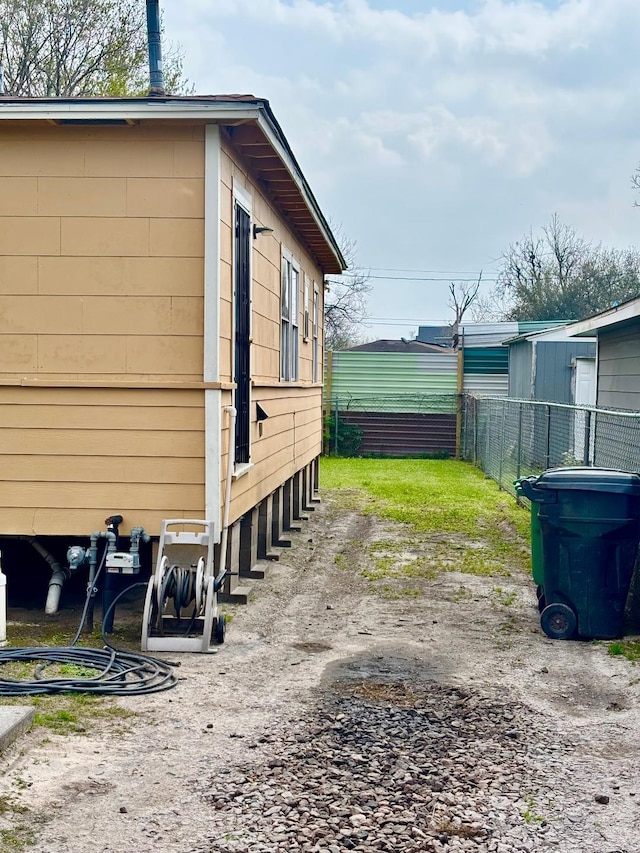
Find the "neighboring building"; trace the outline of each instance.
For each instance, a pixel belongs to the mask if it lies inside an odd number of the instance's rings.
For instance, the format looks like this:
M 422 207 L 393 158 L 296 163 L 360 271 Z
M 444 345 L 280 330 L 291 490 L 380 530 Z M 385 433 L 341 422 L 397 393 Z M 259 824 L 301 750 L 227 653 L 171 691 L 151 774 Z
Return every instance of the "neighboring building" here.
M 441 353 L 450 351 L 448 347 L 433 344 L 425 343 L 418 340 L 409 340 L 402 338 L 398 340 L 394 339 L 382 339 L 367 343 L 350 347 L 343 351 L 350 352 L 400 353 L 424 353 L 428 352 L 437 353 Z
M 482 396 L 501 397 L 507 395 L 508 384 L 509 350 L 501 344 L 507 337 L 518 333 L 518 323 L 464 323 L 459 326 L 458 346 L 463 363 L 464 392 L 473 396 Z
M 56 537 L 60 547 L 103 526 L 106 515 L 123 514 L 123 532 L 137 525 L 157 537 L 162 518 L 210 519 L 220 540 L 229 447 L 234 456 L 229 538 L 236 549 L 241 521 L 251 537 L 266 502 L 287 519 L 311 497 L 322 443 L 323 285 L 326 273 L 340 274 L 346 263 L 266 99 L 236 95 L 118 99 L 0 99 L 0 477 L 0 534 L 4 537 Z M 238 409 L 234 435 L 230 435 L 230 405 Z M 272 530 L 262 521 L 262 549 Z
M 560 403 L 574 403 L 578 405 L 595 405 L 595 367 L 596 345 L 595 338 L 580 341 L 569 336 L 567 327 L 563 326 L 540 332 L 520 335 L 505 341 L 509 354 L 508 396 L 512 398 Z
M 503 345 L 507 339 L 536 332 L 561 324 L 561 321 L 530 321 L 483 323 L 462 323 L 459 329 L 458 346 L 463 355 L 464 392 L 476 396 L 507 396 L 509 392 L 509 348 Z
M 636 411 L 640 411 L 640 297 L 636 297 L 590 318 L 571 324 L 567 329 L 567 334 L 580 338 L 597 336 L 597 384 L 596 401 L 598 407 Z
M 448 325 L 434 325 L 432 326 L 419 326 L 416 339 L 421 342 L 451 347 L 453 346 L 453 333 L 452 326 Z

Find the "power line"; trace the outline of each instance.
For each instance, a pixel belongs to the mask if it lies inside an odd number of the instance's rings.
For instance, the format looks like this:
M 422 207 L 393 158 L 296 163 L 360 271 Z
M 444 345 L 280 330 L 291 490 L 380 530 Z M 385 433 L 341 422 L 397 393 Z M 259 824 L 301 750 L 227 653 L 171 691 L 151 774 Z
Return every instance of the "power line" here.
M 410 325 L 414 326 L 419 325 L 428 325 L 447 326 L 451 323 L 443 320 L 423 320 L 395 318 L 386 319 L 380 318 L 368 318 L 362 321 L 362 324 L 368 326 L 380 325 L 399 326 L 403 326 Z
M 435 277 L 418 277 L 396 276 L 388 276 L 370 275 L 359 273 L 343 273 L 343 276 L 362 278 L 366 280 L 404 281 L 425 282 L 442 282 L 451 283 L 453 278 L 457 282 L 476 282 L 478 277 L 471 278 L 449 277 L 445 278 Z M 482 282 L 496 282 L 497 278 L 492 277 L 482 278 Z M 344 283 L 334 279 L 327 279 L 328 283 L 339 284 Z
M 472 270 L 445 270 L 398 268 L 386 268 L 364 267 L 365 268 L 374 271 L 380 272 L 384 271 L 393 272 L 403 272 L 420 273 L 437 274 L 453 276 L 460 275 L 472 275 L 477 278 L 483 270 L 474 271 Z

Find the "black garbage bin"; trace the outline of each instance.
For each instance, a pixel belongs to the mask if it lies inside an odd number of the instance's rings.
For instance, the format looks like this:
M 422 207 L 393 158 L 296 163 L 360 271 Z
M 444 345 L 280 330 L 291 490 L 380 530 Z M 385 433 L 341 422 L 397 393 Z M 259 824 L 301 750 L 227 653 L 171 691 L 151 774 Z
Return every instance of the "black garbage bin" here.
M 610 639 L 620 636 L 623 629 L 624 611 L 640 540 L 640 475 L 611 469 L 571 467 L 548 470 L 536 478 L 529 477 L 519 483 L 523 494 L 538 504 L 538 520 L 542 543 L 542 590 L 545 606 L 541 614 L 541 625 L 546 635 L 557 640 L 574 637 Z

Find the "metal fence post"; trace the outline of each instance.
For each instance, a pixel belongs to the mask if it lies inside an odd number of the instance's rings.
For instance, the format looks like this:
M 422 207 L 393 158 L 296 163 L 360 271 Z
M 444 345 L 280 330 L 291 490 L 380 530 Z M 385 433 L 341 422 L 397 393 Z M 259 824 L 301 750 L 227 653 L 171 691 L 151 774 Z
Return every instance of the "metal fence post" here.
M 583 457 L 586 466 L 590 466 L 592 463 L 590 458 L 591 454 L 591 418 L 592 412 L 588 410 L 585 413 L 584 443 Z
M 504 453 L 505 425 L 506 408 L 506 404 L 503 400 L 502 405 L 501 434 L 499 466 L 498 483 L 501 488 L 502 486 L 503 467 Z
M 546 424 L 546 439 L 545 462 L 545 469 L 548 469 L 550 466 L 550 449 L 551 427 L 551 406 L 547 405 L 545 408 Z
M 485 457 L 483 469 L 488 473 L 490 473 L 490 442 L 491 420 L 491 405 L 489 402 L 487 410 L 486 431 L 485 453 Z
M 518 403 L 518 429 L 517 440 L 516 463 L 516 478 L 519 479 L 521 474 L 521 457 L 522 435 L 523 405 L 522 403 Z
M 473 448 L 473 460 L 474 464 L 478 464 L 478 445 L 479 429 L 478 424 L 479 420 L 478 409 L 478 402 L 476 398 L 474 398 L 473 408 L 474 416 L 474 425 Z

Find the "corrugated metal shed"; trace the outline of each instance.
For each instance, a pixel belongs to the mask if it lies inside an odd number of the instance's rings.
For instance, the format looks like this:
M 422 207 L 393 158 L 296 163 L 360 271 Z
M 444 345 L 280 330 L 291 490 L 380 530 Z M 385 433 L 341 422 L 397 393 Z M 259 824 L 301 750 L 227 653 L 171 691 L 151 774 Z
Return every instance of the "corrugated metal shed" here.
M 561 403 L 573 403 L 573 391 L 572 387 L 573 367 L 575 358 L 595 358 L 596 352 L 596 344 L 575 339 L 571 341 L 539 341 L 535 342 L 534 365 L 534 392 L 533 399 Z
M 464 347 L 485 347 L 502 345 L 505 341 L 518 335 L 534 333 L 564 325 L 568 321 L 556 320 L 540 321 L 498 322 L 494 323 L 465 323 L 460 326 L 460 337 L 463 337 Z
M 539 332 L 559 326 L 565 325 L 570 321 L 564 320 L 545 320 L 543 321 L 518 321 L 518 334 L 530 334 Z
M 533 346 L 532 342 L 522 338 L 509 345 L 509 370 L 508 393 L 510 397 L 517 399 L 523 399 L 527 400 L 532 398 L 532 368 Z
M 596 350 L 596 341 L 582 340 L 568 337 L 564 329 L 560 328 L 556 331 L 530 334 L 525 337 L 521 336 L 509 343 L 509 396 L 514 398 L 563 403 L 573 403 L 573 366 L 575 358 L 595 358 Z
M 459 337 L 465 349 L 472 347 L 493 347 L 501 345 L 505 339 L 519 335 L 519 325 L 515 322 L 501 322 L 499 323 L 466 323 L 461 325 L 459 331 Z
M 457 354 L 453 352 L 439 353 L 376 353 L 343 351 L 333 353 L 330 383 L 326 390 L 331 397 L 370 395 L 396 396 L 405 395 L 433 395 L 453 394 L 457 393 Z
M 509 356 L 509 349 L 506 347 L 496 347 L 474 348 L 468 349 L 465 347 L 463 352 L 464 358 L 464 374 L 508 374 Z
M 475 396 L 503 397 L 508 395 L 508 374 L 465 374 L 464 379 L 464 389 L 465 393 Z

